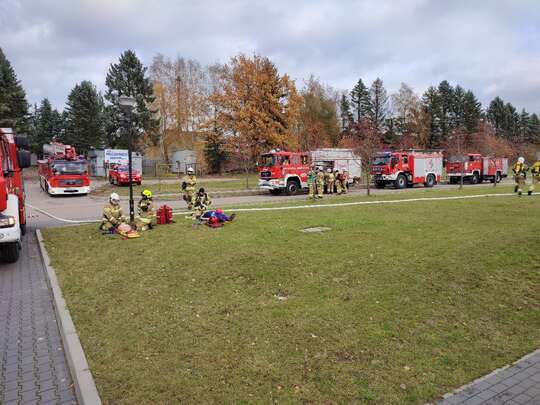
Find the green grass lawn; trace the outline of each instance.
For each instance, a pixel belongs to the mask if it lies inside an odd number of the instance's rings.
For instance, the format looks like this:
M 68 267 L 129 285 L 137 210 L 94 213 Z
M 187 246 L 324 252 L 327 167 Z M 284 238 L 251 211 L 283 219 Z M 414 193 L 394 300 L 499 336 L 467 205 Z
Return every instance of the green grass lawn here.
M 207 178 L 198 178 L 198 182 L 197 187 L 203 187 L 210 191 L 218 191 L 241 190 L 246 189 L 246 176 L 238 176 L 234 177 L 228 177 L 221 179 L 215 177 Z M 152 178 L 145 180 L 143 177 L 143 182 L 141 186 L 134 186 L 134 193 L 139 194 L 143 189 L 147 188 L 156 193 L 180 193 L 181 178 L 171 184 L 170 179 L 166 179 L 166 182 L 160 182 L 158 179 Z M 129 190 L 128 186 L 123 186 L 119 187 L 114 185 L 106 184 L 92 190 L 92 194 L 103 195 L 109 194 L 112 192 L 116 192 L 121 195 L 129 195 Z M 257 188 L 258 182 L 258 174 L 249 174 L 249 188 Z
M 540 257 L 538 241 L 540 198 L 524 196 L 376 205 L 282 211 L 239 213 L 236 221 L 220 229 L 192 228 L 190 220 L 177 217 L 177 224 L 161 226 L 137 239 L 123 240 L 101 236 L 94 225 L 46 230 L 43 235 L 104 403 L 126 404 L 187 403 L 326 403 L 421 404 L 532 351 L 540 346 Z M 304 233 L 299 230 L 317 225 L 332 228 L 325 233 Z M 464 193 L 446 191 L 444 195 Z

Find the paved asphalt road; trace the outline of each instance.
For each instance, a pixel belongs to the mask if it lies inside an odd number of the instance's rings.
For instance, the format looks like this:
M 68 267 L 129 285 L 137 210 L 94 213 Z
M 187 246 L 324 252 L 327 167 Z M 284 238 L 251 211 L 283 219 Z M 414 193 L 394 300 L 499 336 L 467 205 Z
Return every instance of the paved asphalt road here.
M 107 203 L 107 197 L 95 196 L 65 196 L 51 197 L 41 190 L 37 181 L 31 179 L 25 183 L 27 202 L 31 205 L 46 211 L 56 216 L 67 219 L 76 220 L 101 219 L 102 207 Z M 258 203 L 306 199 L 306 195 L 302 194 L 294 196 L 273 196 L 268 193 L 264 195 L 236 196 L 213 198 L 213 207 L 252 203 Z M 66 225 L 30 208 L 28 210 L 29 222 L 39 228 Z M 177 198 L 169 197 L 165 200 L 159 200 L 159 204 L 165 203 L 178 211 L 187 207 L 178 194 Z M 396 190 L 388 188 L 383 190 L 372 189 L 373 194 L 409 193 L 424 190 L 423 186 L 405 190 Z M 122 197 L 122 204 L 125 214 L 129 214 L 127 197 Z M 460 186 L 442 184 L 435 186 L 440 189 L 455 189 Z M 363 189 L 356 190 L 352 188 L 350 193 L 359 194 L 366 193 Z M 464 187 L 471 188 L 482 186 L 465 185 Z M 506 178 L 505 183 L 512 182 Z M 484 183 L 483 186 L 490 185 L 490 183 Z M 135 196 L 135 204 L 139 197 Z

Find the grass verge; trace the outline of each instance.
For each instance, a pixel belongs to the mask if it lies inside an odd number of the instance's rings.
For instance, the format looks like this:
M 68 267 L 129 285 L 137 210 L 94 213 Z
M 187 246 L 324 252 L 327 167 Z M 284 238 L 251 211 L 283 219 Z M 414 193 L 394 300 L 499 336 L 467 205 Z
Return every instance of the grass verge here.
M 203 187 L 210 191 L 247 190 L 246 177 L 240 177 L 214 178 L 199 178 L 197 187 Z M 156 179 L 143 180 L 142 186 L 134 186 L 134 193 L 138 194 L 144 189 L 148 188 L 153 192 L 158 194 L 171 193 L 180 193 L 181 177 L 172 183 L 170 178 L 162 182 Z M 117 186 L 108 184 L 104 184 L 92 190 L 92 194 L 99 195 L 106 195 L 115 192 L 121 195 L 129 195 L 129 188 L 126 186 Z M 250 174 L 248 184 L 250 188 L 257 188 L 258 178 L 257 174 Z
M 540 222 L 538 197 L 497 198 L 345 207 L 331 209 L 241 213 L 237 221 L 221 229 L 192 228 L 189 219 L 161 227 L 134 240 L 109 239 L 98 234 L 95 225 L 45 230 L 44 237 L 104 403 L 264 403 L 273 402 L 404 404 L 421 404 L 511 361 L 540 346 L 540 263 L 536 241 Z M 299 230 L 317 226 L 332 228 L 324 233 L 304 233 Z

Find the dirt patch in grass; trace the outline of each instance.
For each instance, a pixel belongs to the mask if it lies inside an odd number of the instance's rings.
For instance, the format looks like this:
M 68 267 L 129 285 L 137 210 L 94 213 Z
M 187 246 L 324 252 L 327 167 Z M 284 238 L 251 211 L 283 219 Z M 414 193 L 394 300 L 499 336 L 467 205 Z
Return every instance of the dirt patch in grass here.
M 540 345 L 540 259 L 537 242 L 540 223 L 539 198 L 496 198 L 269 212 L 239 213 L 236 221 L 220 229 L 192 228 L 189 219 L 158 228 L 132 241 L 101 237 L 93 225 L 48 230 L 43 234 L 104 403 L 321 403 L 418 404 L 433 400 L 446 392 L 522 356 Z M 297 232 L 314 224 L 331 228 L 332 232 L 314 233 Z

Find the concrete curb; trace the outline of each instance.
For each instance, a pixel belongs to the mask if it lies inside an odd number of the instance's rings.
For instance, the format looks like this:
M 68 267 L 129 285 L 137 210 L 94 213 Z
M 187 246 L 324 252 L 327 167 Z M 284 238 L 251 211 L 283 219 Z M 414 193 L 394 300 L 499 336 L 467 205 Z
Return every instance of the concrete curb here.
M 42 235 L 39 229 L 36 232 L 38 243 L 44 265 L 46 269 L 47 279 L 53 295 L 54 306 L 58 324 L 64 347 L 68 364 L 74 384 L 77 400 L 80 405 L 102 405 L 101 401 L 81 344 L 73 322 L 63 296 L 54 270 L 50 265 L 50 259 L 44 245 Z

